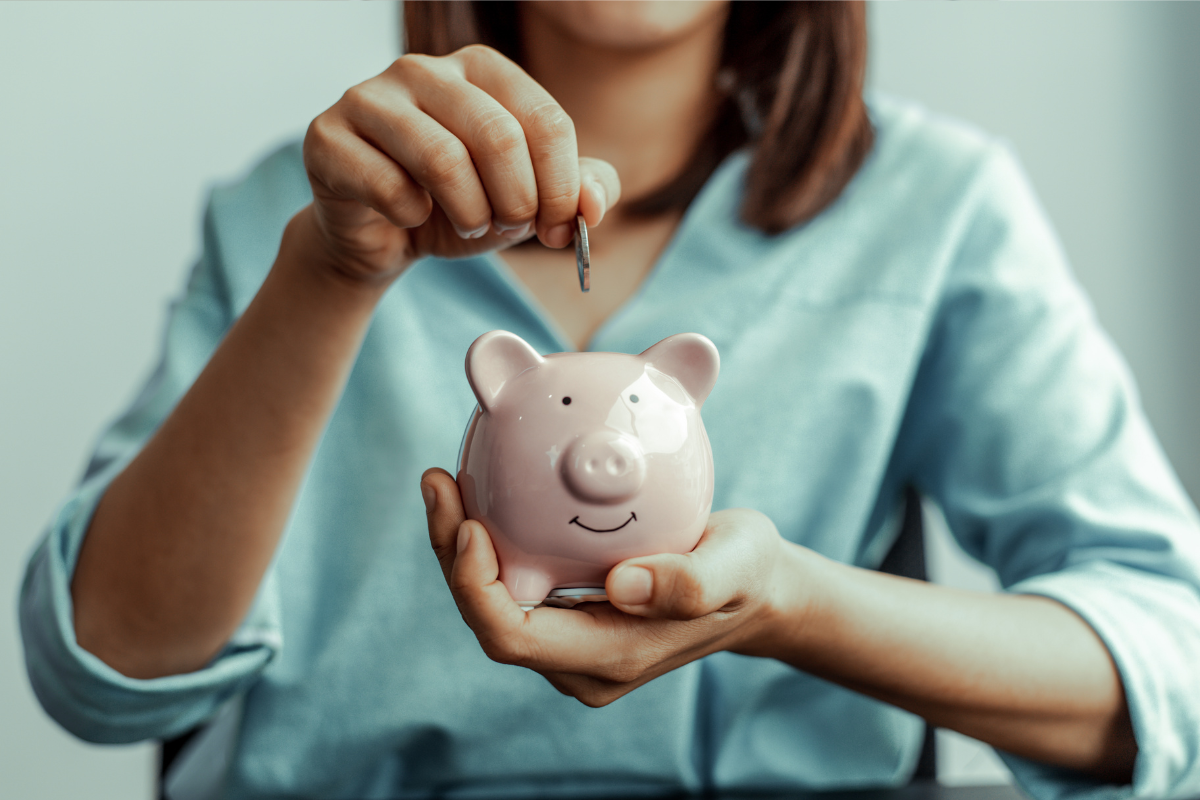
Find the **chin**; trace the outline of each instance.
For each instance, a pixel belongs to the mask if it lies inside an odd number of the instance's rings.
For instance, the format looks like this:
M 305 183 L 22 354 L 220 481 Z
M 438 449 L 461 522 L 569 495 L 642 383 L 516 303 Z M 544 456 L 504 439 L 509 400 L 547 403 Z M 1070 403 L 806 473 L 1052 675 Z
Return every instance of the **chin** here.
M 594 0 L 540 0 L 524 3 L 527 13 L 536 14 L 582 43 L 609 48 L 640 49 L 660 47 L 670 44 L 725 13 L 729 0 L 652 0 L 630 1 Z

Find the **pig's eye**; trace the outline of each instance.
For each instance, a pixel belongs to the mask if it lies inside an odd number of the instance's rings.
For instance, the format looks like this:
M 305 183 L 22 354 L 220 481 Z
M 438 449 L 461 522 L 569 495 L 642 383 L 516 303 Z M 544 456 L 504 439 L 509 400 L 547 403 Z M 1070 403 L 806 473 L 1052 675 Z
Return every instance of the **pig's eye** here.
M 570 397 L 568 396 L 564 396 L 562 400 L 563 405 L 570 405 L 572 401 Z
M 636 403 L 639 402 L 639 398 L 636 394 L 632 394 L 629 399 L 632 403 Z

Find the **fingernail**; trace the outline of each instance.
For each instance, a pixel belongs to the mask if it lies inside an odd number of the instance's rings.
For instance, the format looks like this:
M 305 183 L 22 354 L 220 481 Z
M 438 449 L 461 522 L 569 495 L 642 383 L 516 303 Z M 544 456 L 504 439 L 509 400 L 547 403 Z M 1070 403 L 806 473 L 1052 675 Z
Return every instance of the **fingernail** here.
M 625 605 L 641 605 L 646 603 L 651 599 L 653 586 L 653 577 L 651 572 L 645 568 L 634 566 L 622 567 L 613 578 L 611 591 L 613 600 Z
M 528 236 L 534 226 L 532 221 L 514 229 L 504 229 L 497 231 L 502 237 L 511 240 L 520 240 Z
M 459 531 L 457 542 L 457 553 L 460 554 L 465 550 L 469 543 L 470 539 L 470 528 L 466 526 L 462 526 Z
M 427 513 L 432 513 L 436 506 L 436 494 L 433 488 L 429 485 L 423 482 L 421 483 L 421 492 L 426 507 Z
M 456 225 L 453 225 L 455 232 L 460 238 L 467 239 L 478 239 L 485 235 L 491 227 L 490 222 L 476 229 L 468 231 Z
M 572 226 L 569 224 L 562 224 L 552 228 L 547 232 L 546 239 L 547 245 L 553 248 L 566 246 L 571 240 L 573 235 Z

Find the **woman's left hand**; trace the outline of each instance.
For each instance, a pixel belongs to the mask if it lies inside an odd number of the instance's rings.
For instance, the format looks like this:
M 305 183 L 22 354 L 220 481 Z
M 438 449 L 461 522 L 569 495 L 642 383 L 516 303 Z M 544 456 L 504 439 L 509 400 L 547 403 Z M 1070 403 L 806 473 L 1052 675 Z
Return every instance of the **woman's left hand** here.
M 544 608 L 523 613 L 498 578 L 498 562 L 489 537 L 480 522 L 465 520 L 458 486 L 445 470 L 428 470 L 422 480 L 432 543 L 462 615 L 491 659 L 534 669 L 560 691 L 594 707 L 606 705 L 664 673 L 719 650 L 773 659 L 888 703 L 1016 755 L 1092 774 L 1112 783 L 1129 783 L 1138 749 L 1119 673 L 1103 641 L 1082 618 L 1062 604 L 1045 597 L 960 590 L 837 563 L 782 538 L 767 516 L 740 508 L 711 514 L 701 541 L 691 553 L 632 558 L 611 569 L 605 584 L 610 603 L 587 603 L 570 610 Z
M 527 667 L 544 676 L 557 690 L 593 707 L 604 706 L 658 676 L 721 649 L 755 655 L 775 613 L 778 570 L 786 545 L 769 519 L 756 511 L 736 509 L 712 513 L 698 546 L 686 555 L 667 554 L 629 559 L 611 569 L 605 585 L 609 603 L 587 603 L 570 610 L 541 607 L 527 613 L 520 609 L 498 577 L 500 568 L 489 535 L 478 521 L 466 520 L 457 484 L 445 470 L 431 469 L 422 478 L 422 491 L 427 505 L 430 539 L 458 608 L 486 654 L 497 662 Z

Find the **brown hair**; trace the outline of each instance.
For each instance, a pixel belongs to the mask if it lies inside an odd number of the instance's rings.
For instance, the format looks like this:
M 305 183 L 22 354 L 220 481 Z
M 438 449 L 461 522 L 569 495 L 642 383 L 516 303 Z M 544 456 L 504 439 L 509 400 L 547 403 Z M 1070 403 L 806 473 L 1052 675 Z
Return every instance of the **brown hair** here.
M 666 185 L 626 206 L 627 213 L 650 215 L 687 206 L 722 160 L 741 145 L 754 145 L 747 173 L 741 215 L 746 224 L 774 234 L 811 219 L 837 198 L 864 160 L 874 138 L 862 96 L 867 50 L 865 7 L 857 2 L 732 2 L 726 28 L 718 78 L 724 97 L 713 123 L 686 167 Z M 407 52 L 444 55 L 469 44 L 483 43 L 521 64 L 522 56 L 515 2 L 449 2 L 445 0 L 405 1 L 404 18 Z

